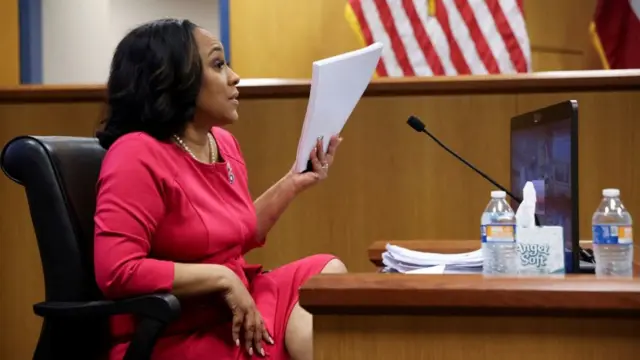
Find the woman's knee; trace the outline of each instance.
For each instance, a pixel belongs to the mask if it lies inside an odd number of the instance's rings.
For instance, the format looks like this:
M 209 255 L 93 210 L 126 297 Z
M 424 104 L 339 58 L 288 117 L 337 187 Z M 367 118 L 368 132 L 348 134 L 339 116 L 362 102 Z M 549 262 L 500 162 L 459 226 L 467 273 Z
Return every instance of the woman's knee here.
M 321 273 L 327 274 L 331 273 L 335 274 L 346 273 L 348 272 L 346 265 L 340 260 L 338 258 L 334 258 L 328 262 L 322 270 Z
M 288 352 L 292 359 L 297 360 L 313 359 L 313 320 L 311 315 L 296 303 L 290 315 L 286 329 L 285 338 L 285 344 Z

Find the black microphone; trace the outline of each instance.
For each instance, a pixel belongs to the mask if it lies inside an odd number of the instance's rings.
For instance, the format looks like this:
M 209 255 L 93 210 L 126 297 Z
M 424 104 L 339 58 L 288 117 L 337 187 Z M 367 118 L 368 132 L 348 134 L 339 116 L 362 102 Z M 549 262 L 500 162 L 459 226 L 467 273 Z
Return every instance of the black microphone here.
M 407 124 L 417 132 L 425 133 L 441 147 L 456 158 L 473 170 L 481 176 L 499 189 L 503 191 L 513 199 L 519 203 L 522 203 L 522 199 L 519 198 L 513 194 L 503 186 L 498 183 L 490 177 L 473 165 L 464 159 L 444 144 L 430 132 L 426 128 L 425 124 L 421 120 L 415 116 L 410 116 L 407 121 Z M 534 214 L 535 222 L 535 226 L 540 226 L 540 223 L 537 214 Z

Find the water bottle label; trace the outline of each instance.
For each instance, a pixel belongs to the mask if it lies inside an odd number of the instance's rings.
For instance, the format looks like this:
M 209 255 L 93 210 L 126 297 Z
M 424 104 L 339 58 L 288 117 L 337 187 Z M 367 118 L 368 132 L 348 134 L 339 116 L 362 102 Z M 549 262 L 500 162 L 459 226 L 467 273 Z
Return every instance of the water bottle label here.
M 482 243 L 511 243 L 515 242 L 515 225 L 482 225 L 481 228 L 481 235 Z
M 623 245 L 628 245 L 633 243 L 632 228 L 631 226 L 605 225 L 595 225 L 592 227 L 593 239 L 593 244 L 604 245 L 616 244 Z

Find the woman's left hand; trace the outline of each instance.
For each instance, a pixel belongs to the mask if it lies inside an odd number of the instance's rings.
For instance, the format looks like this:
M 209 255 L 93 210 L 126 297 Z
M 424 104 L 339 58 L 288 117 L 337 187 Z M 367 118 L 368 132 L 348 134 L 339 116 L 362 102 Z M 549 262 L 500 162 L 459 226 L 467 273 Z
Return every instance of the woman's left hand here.
M 288 175 L 292 182 L 297 192 L 304 190 L 319 182 L 327 177 L 330 168 L 334 160 L 336 151 L 342 141 L 342 138 L 338 136 L 332 136 L 329 143 L 328 149 L 326 153 L 323 150 L 322 138 L 318 139 L 316 145 L 310 155 L 310 159 L 312 166 L 312 171 L 297 173 L 293 168 Z

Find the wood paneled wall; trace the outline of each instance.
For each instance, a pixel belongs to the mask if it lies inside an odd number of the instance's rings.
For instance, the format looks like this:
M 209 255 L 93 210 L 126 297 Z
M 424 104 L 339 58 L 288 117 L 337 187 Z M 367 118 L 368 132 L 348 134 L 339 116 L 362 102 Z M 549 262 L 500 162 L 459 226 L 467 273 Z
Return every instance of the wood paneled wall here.
M 20 82 L 20 46 L 19 23 L 18 0 L 0 0 L 0 49 L 2 49 L 2 54 L 0 57 L 0 86 L 5 86 L 18 85 Z
M 361 46 L 344 18 L 345 0 L 300 1 L 296 0 L 275 0 L 259 2 L 252 0 L 235 0 L 230 3 L 230 26 L 232 65 L 241 76 L 248 78 L 310 78 L 312 61 L 355 49 Z M 533 71 L 601 69 L 601 64 L 590 42 L 588 25 L 594 12 L 596 0 L 524 0 L 524 9 L 532 50 Z
M 590 69 L 602 69 L 602 64 L 592 44 L 588 28 L 594 14 L 597 0 L 524 0 L 525 16 L 532 49 L 533 71 L 577 70 Z
M 376 239 L 478 239 L 478 220 L 493 187 L 428 139 L 416 133 L 404 123 L 409 114 L 420 116 L 434 133 L 464 157 L 503 183 L 509 184 L 509 119 L 514 115 L 562 100 L 578 99 L 580 110 L 580 228 L 583 239 L 590 237 L 589 220 L 604 187 L 620 187 L 624 200 L 632 214 L 640 214 L 640 160 L 634 160 L 633 148 L 640 140 L 640 123 L 635 121 L 640 111 L 640 72 L 599 72 L 594 74 L 569 73 L 570 79 L 541 74 L 510 77 L 381 80 L 370 86 L 343 132 L 344 141 L 330 175 L 325 182 L 301 195 L 284 214 L 271 233 L 266 246 L 249 254 L 249 260 L 262 263 L 270 268 L 313 253 L 328 252 L 340 256 L 352 271 L 369 271 L 374 269 L 368 261 L 366 249 Z M 0 178 L 0 360 L 22 360 L 30 357 L 39 333 L 40 320 L 32 314 L 32 304 L 43 300 L 43 280 L 36 242 L 23 189 L 4 176 Z M 247 82 L 241 88 L 241 120 L 229 129 L 239 138 L 249 168 L 251 193 L 257 196 L 289 170 L 293 162 L 306 107 L 309 88 L 307 82 Z M 25 87 L 0 90 L 0 145 L 22 134 L 93 136 L 103 109 L 103 87 L 53 88 Z

